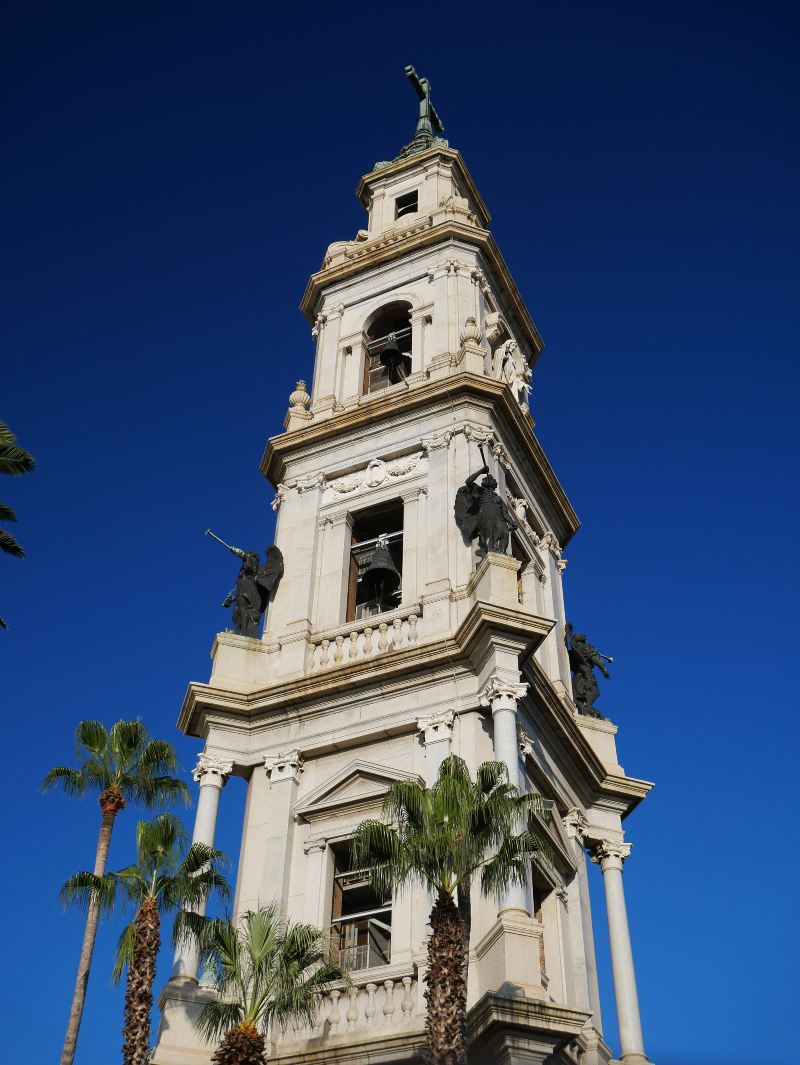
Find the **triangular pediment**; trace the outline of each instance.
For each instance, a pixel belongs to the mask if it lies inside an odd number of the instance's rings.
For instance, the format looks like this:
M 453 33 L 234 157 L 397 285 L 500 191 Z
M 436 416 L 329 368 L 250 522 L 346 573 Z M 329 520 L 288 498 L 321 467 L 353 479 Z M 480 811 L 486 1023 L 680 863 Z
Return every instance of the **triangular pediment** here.
M 390 785 L 399 780 L 423 781 L 417 774 L 358 759 L 349 763 L 301 799 L 295 806 L 295 814 L 308 821 L 314 820 L 350 809 L 354 810 L 374 808 L 377 812 Z

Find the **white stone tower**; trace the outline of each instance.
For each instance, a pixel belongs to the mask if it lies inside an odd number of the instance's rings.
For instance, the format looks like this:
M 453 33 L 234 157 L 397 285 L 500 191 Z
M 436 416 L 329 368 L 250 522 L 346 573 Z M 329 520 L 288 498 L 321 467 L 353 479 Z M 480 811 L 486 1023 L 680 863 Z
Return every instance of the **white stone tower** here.
M 299 382 L 281 434 L 270 438 L 260 468 L 275 489 L 276 539 L 286 566 L 259 640 L 222 632 L 214 639 L 211 681 L 190 684 L 179 719 L 180 729 L 206 743 L 194 776 L 200 787 L 194 838 L 212 843 L 219 796 L 230 773 L 246 778 L 248 789 L 234 904 L 236 913 L 277 898 L 287 916 L 331 928 L 333 949 L 353 973 L 353 991 L 327 996 L 314 1029 L 273 1034 L 272 1055 L 281 1062 L 362 1064 L 412 1062 L 423 1042 L 427 894 L 419 888 L 384 900 L 348 864 L 348 842 L 363 817 L 377 815 L 386 788 L 396 778 L 434 779 L 442 759 L 452 751 L 474 766 L 493 757 L 507 762 L 512 781 L 549 799 L 551 811 L 535 828 L 550 841 L 553 864 L 533 864 L 528 889 L 511 891 L 500 901 L 474 894 L 469 979 L 471 1061 L 603 1065 L 614 1057 L 603 1038 L 588 883 L 587 852 L 603 869 L 623 1063 L 645 1062 L 621 870 L 629 851 L 621 824 L 653 785 L 626 775 L 616 758 L 615 724 L 576 713 L 564 643 L 563 548 L 578 528 L 577 518 L 536 438 L 528 401 L 530 377 L 543 343 L 488 229 L 489 215 L 461 157 L 433 132 L 440 128 L 423 79 L 418 134 L 395 161 L 376 165 L 357 188 L 369 222 L 352 240 L 331 244 L 301 303 L 317 345 L 312 393 Z M 159 1001 L 162 1015 L 155 1065 L 207 1064 L 212 1052 L 193 1031 L 191 1020 L 210 993 L 197 980 L 196 957 L 183 950 Z M 479 558 L 455 525 L 453 506 L 458 488 L 483 465 L 483 454 L 518 522 L 508 552 Z M 378 546 L 400 575 L 382 585 L 367 574 Z

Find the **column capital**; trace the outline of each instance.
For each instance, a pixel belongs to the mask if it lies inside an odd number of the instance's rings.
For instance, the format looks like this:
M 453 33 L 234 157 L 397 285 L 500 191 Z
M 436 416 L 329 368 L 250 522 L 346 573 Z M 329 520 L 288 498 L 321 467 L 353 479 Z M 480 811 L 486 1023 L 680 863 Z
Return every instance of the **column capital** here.
M 449 709 L 417 718 L 417 731 L 424 736 L 425 745 L 442 740 L 449 740 L 452 735 L 455 717 L 453 709 Z
M 600 865 L 604 873 L 609 869 L 616 869 L 621 870 L 623 863 L 630 853 L 631 849 L 631 844 L 618 841 L 602 840 L 594 844 L 591 851 L 591 861 Z
M 304 853 L 307 854 L 315 852 L 325 851 L 328 845 L 328 839 L 323 837 L 306 840 L 303 845 Z
M 518 700 L 522 699 L 528 690 L 528 684 L 513 681 L 497 674 L 493 674 L 480 696 L 480 704 L 491 709 L 492 715 L 503 710 L 509 710 L 516 712 Z
M 571 807 L 563 817 L 562 821 L 569 837 L 576 839 L 582 848 L 585 835 L 588 829 L 588 821 L 581 811 L 576 807 Z
M 297 749 L 287 752 L 281 752 L 274 756 L 266 757 L 264 761 L 264 766 L 269 783 L 274 783 L 284 780 L 292 780 L 297 783 L 303 770 L 303 758 Z
M 215 756 L 203 752 L 199 755 L 197 764 L 193 772 L 193 780 L 201 785 L 209 784 L 222 788 L 233 769 L 232 762 L 225 761 Z

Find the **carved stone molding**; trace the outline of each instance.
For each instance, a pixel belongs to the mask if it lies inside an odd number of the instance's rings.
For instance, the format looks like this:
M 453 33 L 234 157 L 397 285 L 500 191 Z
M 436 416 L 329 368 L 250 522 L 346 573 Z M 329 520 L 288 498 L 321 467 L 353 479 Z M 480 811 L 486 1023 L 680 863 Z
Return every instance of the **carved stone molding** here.
M 588 821 L 581 811 L 576 807 L 572 807 L 567 812 L 562 819 L 567 835 L 571 838 L 575 838 L 581 847 L 583 846 L 585 835 L 588 829 Z
M 379 487 L 386 483 L 398 480 L 417 472 L 423 457 L 423 452 L 417 452 L 388 462 L 378 458 L 371 460 L 364 469 L 354 474 L 326 481 L 325 488 L 338 496 L 348 496 Z
M 463 431 L 465 438 L 478 444 L 487 444 L 495 460 L 507 470 L 511 470 L 511 464 L 508 455 L 491 430 L 467 422 L 463 427 Z
M 276 488 L 276 494 L 271 503 L 271 507 L 273 511 L 278 511 L 282 503 L 287 496 L 289 491 L 289 486 L 283 483 L 279 483 Z
M 318 488 L 324 488 L 326 483 L 324 473 L 309 474 L 298 479 L 295 486 L 300 493 L 314 490 Z
M 277 756 L 265 758 L 264 765 L 268 780 L 272 783 L 284 780 L 298 781 L 303 770 L 303 758 L 297 749 L 289 752 L 280 752 Z
M 629 857 L 632 845 L 621 841 L 601 840 L 593 845 L 590 855 L 592 862 L 600 865 L 603 872 L 609 869 L 622 869 L 623 862 Z
M 554 888 L 554 892 L 564 906 L 567 911 L 568 909 L 569 897 L 569 893 L 567 889 L 564 885 L 559 884 Z
M 451 429 L 446 429 L 427 437 L 421 438 L 421 446 L 426 454 L 433 450 L 448 448 L 451 440 L 455 434 L 455 430 Z
M 328 844 L 327 838 L 317 838 L 308 840 L 303 844 L 304 853 L 308 855 L 313 852 L 326 851 Z
M 323 313 L 318 313 L 315 318 L 311 333 L 312 336 L 315 340 L 319 335 L 327 319 L 327 314 Z
M 535 752 L 532 739 L 520 728 L 518 733 L 519 743 L 519 750 L 523 758 L 530 756 L 533 757 Z
M 450 739 L 453 730 L 455 715 L 453 710 L 445 710 L 434 714 L 418 718 L 417 723 L 418 732 L 424 735 L 424 740 L 426 744 Z
M 193 780 L 197 783 L 211 783 L 222 787 L 231 773 L 234 764 L 203 752 L 199 755 L 197 764 L 193 772 Z
M 491 709 L 492 715 L 503 710 L 517 711 L 517 702 L 524 697 L 528 689 L 528 683 L 514 682 L 495 674 L 490 679 L 480 697 L 480 704 Z

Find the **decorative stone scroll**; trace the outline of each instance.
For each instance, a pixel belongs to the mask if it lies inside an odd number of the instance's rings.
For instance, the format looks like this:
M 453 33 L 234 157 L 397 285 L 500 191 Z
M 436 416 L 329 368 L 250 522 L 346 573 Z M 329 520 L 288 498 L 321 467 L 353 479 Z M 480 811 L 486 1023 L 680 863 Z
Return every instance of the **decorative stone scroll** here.
M 533 740 L 520 728 L 518 732 L 520 754 L 524 758 L 529 757 L 533 758 L 535 753 L 534 749 Z
M 469 423 L 463 425 L 463 432 L 466 439 L 477 444 L 487 444 L 495 460 L 507 470 L 511 468 L 510 460 L 505 450 L 495 436 L 491 429 Z
M 303 758 L 297 749 L 289 752 L 280 752 L 277 756 L 265 758 L 264 765 L 268 780 L 272 783 L 287 780 L 298 781 L 303 770 Z
M 452 437 L 456 434 L 456 429 L 447 429 L 421 439 L 421 446 L 426 454 L 433 450 L 444 449 L 448 448 Z

